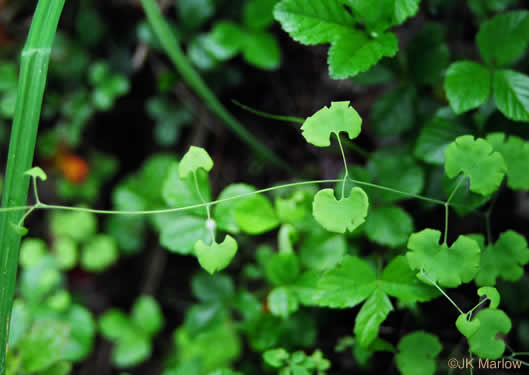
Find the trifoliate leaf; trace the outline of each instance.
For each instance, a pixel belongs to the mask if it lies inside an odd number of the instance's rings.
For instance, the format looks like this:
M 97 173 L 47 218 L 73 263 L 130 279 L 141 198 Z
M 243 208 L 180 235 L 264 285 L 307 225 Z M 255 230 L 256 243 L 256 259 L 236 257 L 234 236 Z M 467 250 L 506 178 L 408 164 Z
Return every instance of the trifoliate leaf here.
M 481 287 L 480 289 L 479 287 L 477 294 L 481 297 L 485 296 L 490 300 L 490 304 L 489 308 L 491 309 L 495 309 L 499 306 L 500 302 L 500 295 L 497 289 L 493 287 Z
M 492 286 L 496 284 L 496 279 L 500 277 L 505 280 L 514 282 L 520 279 L 524 275 L 523 266 L 529 263 L 529 250 L 527 241 L 525 237 L 512 230 L 510 230 L 501 234 L 494 245 L 490 244 L 482 251 L 480 268 L 475 280 L 477 285 L 482 286 Z
M 376 135 L 381 137 L 398 135 L 412 128 L 415 120 L 414 103 L 416 94 L 413 87 L 401 87 L 389 91 L 378 99 L 372 108 L 371 119 L 374 126 L 374 131 Z
M 457 122 L 437 116 L 428 123 L 421 130 L 415 146 L 414 156 L 428 163 L 439 165 L 443 164 L 445 160 L 445 149 L 459 136 L 470 133 L 467 129 Z
M 335 40 L 336 36 L 350 32 L 354 26 L 354 20 L 351 14 L 343 8 L 343 2 L 339 0 L 314 0 L 309 3 L 305 0 L 283 0 L 277 4 L 274 10 L 274 16 L 276 20 L 280 22 L 284 30 L 289 33 L 293 39 L 303 44 L 312 45 L 331 42 Z
M 529 76 L 510 70 L 496 70 L 494 74 L 493 88 L 495 101 L 498 108 L 506 117 L 514 121 L 529 122 Z
M 234 199 L 226 202 L 220 203 L 214 206 L 214 216 L 218 227 L 228 232 L 236 234 L 240 232 L 240 228 L 236 221 L 234 213 L 235 206 L 245 198 L 241 198 L 239 199 Z M 222 200 L 254 192 L 256 189 L 252 186 L 244 184 L 233 184 L 226 187 L 218 196 L 218 200 Z
M 417 331 L 403 337 L 398 344 L 398 353 L 396 356 L 396 361 L 399 371 L 404 375 L 434 375 L 436 368 L 436 358 L 442 350 L 442 346 L 439 340 L 435 335 L 421 331 Z
M 193 173 L 195 173 L 198 169 L 202 169 L 208 172 L 213 168 L 213 161 L 207 152 L 207 151 L 202 148 L 194 146 L 191 146 L 190 148 L 183 157 L 179 165 L 179 175 L 182 180 L 188 177 Z
M 375 270 L 366 262 L 358 257 L 350 256 L 346 256 L 339 266 L 323 274 L 319 281 L 317 286 L 318 292 L 314 295 L 313 300 L 317 305 L 335 308 L 351 308 L 357 305 L 370 296 L 377 287 L 376 274 Z
M 330 146 L 330 137 L 333 133 L 338 137 L 341 132 L 346 132 L 349 139 L 354 139 L 360 134 L 362 121 L 359 115 L 354 108 L 350 106 L 350 102 L 344 101 L 342 102 L 332 102 L 330 107 L 324 107 L 313 115 L 305 120 L 301 128 L 303 137 L 310 143 L 319 147 L 325 147 Z
M 480 320 L 475 318 L 472 320 L 468 320 L 469 317 L 468 314 L 460 314 L 456 321 L 456 326 L 459 332 L 464 336 L 468 338 L 475 334 L 478 330 L 481 324 Z
M 366 194 L 361 188 L 356 187 L 351 189 L 349 196 L 339 200 L 336 200 L 333 189 L 325 189 L 321 190 L 315 195 L 313 203 L 313 214 L 315 219 L 326 229 L 332 232 L 340 233 L 351 232 L 364 222 L 368 212 L 368 198 Z
M 210 246 L 206 245 L 201 239 L 194 246 L 195 253 L 201 266 L 208 272 L 212 274 L 225 268 L 230 264 L 238 249 L 237 243 L 231 236 L 227 235 L 222 243 L 213 242 Z
M 375 340 L 378 335 L 378 331 L 380 326 L 385 320 L 393 308 L 390 300 L 384 291 L 376 289 L 362 306 L 355 320 L 354 331 L 358 344 L 367 349 L 371 343 Z
M 436 230 L 426 229 L 422 231 L 411 235 L 408 242 L 408 246 L 409 250 L 406 255 L 411 268 L 419 273 L 424 271 L 429 279 L 445 287 L 457 287 L 463 283 L 470 282 L 479 270 L 480 254 L 480 249 L 478 243 L 474 240 L 465 236 L 459 236 L 457 240 L 449 247 L 444 243 L 440 245 L 441 232 Z
M 46 181 L 47 179 L 47 174 L 39 167 L 33 167 L 24 173 L 24 174 L 32 177 L 41 179 L 42 181 Z
M 293 291 L 288 288 L 284 287 L 279 287 L 272 290 L 268 296 L 267 299 L 268 306 L 272 314 L 283 318 L 287 318 L 293 313 L 298 310 L 298 300 L 297 296 Z
M 133 305 L 131 313 L 131 320 L 136 326 L 141 328 L 147 335 L 152 336 L 156 335 L 163 328 L 164 322 L 163 314 L 157 301 L 151 296 L 140 296 Z
M 507 185 L 514 190 L 529 190 L 529 173 L 527 173 L 527 167 L 529 164 L 529 143 L 516 136 L 510 136 L 506 139 L 505 133 L 492 133 L 487 136 L 486 140 L 493 146 L 494 150 L 498 151 L 503 157 L 507 167 Z
M 406 211 L 399 207 L 382 207 L 371 211 L 366 220 L 365 231 L 369 239 L 374 242 L 382 245 L 386 245 L 392 247 L 397 247 L 406 243 L 410 234 L 413 232 L 414 227 L 412 218 Z
M 483 23 L 480 27 L 476 40 L 482 57 L 489 65 L 500 66 L 511 64 L 523 54 L 529 43 L 529 11 L 513 11 L 497 15 L 490 20 Z
M 370 37 L 364 32 L 357 30 L 352 30 L 339 36 L 334 40 L 329 51 L 328 63 L 330 76 L 334 79 L 344 79 L 352 77 L 362 72 L 367 71 L 384 57 L 391 57 L 395 56 L 398 50 L 398 40 L 394 34 L 390 32 L 383 33 L 375 38 Z
M 448 177 L 453 178 L 462 172 L 470 178 L 470 190 L 485 196 L 491 194 L 496 191 L 499 187 L 507 170 L 504 160 L 500 153 L 495 151 L 491 145 L 485 140 L 480 138 L 476 139 L 470 135 L 466 135 L 457 138 L 445 151 L 445 170 Z
M 459 61 L 451 65 L 446 72 L 445 85 L 446 93 L 451 107 L 457 115 L 459 114 L 478 107 L 485 103 L 491 94 L 491 74 L 486 68 L 481 65 L 471 61 Z
M 500 358 L 503 354 L 505 350 L 505 343 L 502 339 L 498 337 L 498 333 L 506 334 L 510 332 L 512 326 L 511 321 L 507 315 L 502 310 L 494 309 L 485 309 L 478 312 L 474 319 L 478 319 L 480 323 L 479 329 L 468 339 L 471 352 L 482 358 L 486 358 L 494 360 Z
M 114 239 L 108 235 L 100 234 L 91 238 L 83 247 L 80 262 L 83 268 L 88 271 L 97 272 L 104 270 L 116 262 L 119 256 L 119 251 Z
M 385 268 L 379 281 L 379 285 L 382 290 L 389 295 L 398 299 L 404 302 L 426 302 L 440 295 L 438 291 L 435 287 L 426 284 L 422 282 L 416 277 L 416 273 L 410 267 L 408 261 L 405 256 L 396 256 Z
M 265 197 L 261 195 L 254 195 L 237 203 L 233 212 L 236 222 L 242 231 L 255 235 L 267 232 L 275 228 L 280 224 L 275 211 L 270 201 Z

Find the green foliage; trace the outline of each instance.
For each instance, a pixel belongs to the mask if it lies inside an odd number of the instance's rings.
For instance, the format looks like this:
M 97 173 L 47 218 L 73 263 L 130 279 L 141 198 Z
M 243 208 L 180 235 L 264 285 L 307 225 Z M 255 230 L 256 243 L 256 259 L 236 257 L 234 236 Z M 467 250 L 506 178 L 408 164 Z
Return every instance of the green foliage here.
M 237 243 L 231 236 L 227 235 L 222 243 L 219 244 L 214 242 L 211 246 L 206 246 L 202 240 L 197 241 L 194 246 L 194 250 L 201 266 L 211 274 L 227 267 L 231 262 L 237 251 Z
M 319 191 L 314 198 L 313 207 L 313 214 L 315 219 L 326 229 L 332 232 L 340 233 L 351 232 L 353 231 L 364 222 L 368 212 L 368 198 L 365 192 L 361 188 L 352 188 L 349 195 L 339 200 L 336 200 L 333 189 L 324 189 Z
M 152 352 L 152 340 L 160 331 L 163 327 L 164 323 L 164 319 L 158 303 L 153 297 L 147 296 L 142 296 L 135 300 L 130 317 L 116 309 L 112 309 L 104 313 L 99 319 L 99 329 L 102 335 L 107 339 L 114 342 L 114 347 L 112 355 L 112 361 L 115 366 L 119 368 L 126 368 L 140 364 L 149 358 Z
M 268 350 L 263 353 L 263 358 L 266 364 L 274 368 L 280 369 L 280 375 L 310 375 L 312 374 L 325 375 L 327 370 L 330 368 L 330 363 L 323 355 L 321 351 L 317 350 L 310 356 L 301 351 L 298 351 L 291 353 L 282 348 Z
M 485 309 L 478 312 L 473 320 L 480 320 L 479 328 L 468 338 L 471 351 L 480 357 L 491 359 L 497 359 L 501 357 L 505 350 L 505 342 L 497 337 L 498 334 L 508 334 L 512 327 L 510 318 L 502 310 L 496 309 Z
M 426 374 L 433 375 L 436 371 L 436 363 L 435 359 L 442 350 L 442 346 L 439 340 L 436 336 L 426 332 L 420 331 L 416 331 L 405 336 L 401 339 L 398 345 L 398 353 L 396 356 L 397 366 L 400 372 L 404 375 Z

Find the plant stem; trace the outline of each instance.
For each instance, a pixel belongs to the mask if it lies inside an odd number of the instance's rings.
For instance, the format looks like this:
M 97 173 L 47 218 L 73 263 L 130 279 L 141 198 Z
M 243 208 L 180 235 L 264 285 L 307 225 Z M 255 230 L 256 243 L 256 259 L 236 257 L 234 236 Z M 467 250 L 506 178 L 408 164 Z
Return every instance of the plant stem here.
M 30 178 L 24 174 L 32 165 L 37 134 L 51 50 L 60 17 L 65 0 L 40 0 L 36 9 L 27 41 L 22 52 L 15 113 L 10 139 L 5 184 L 2 200 L 2 208 L 26 205 L 28 194 Z M 0 222 L 0 375 L 5 375 L 9 324 L 15 287 L 18 262 L 18 254 L 21 238 L 19 234 L 13 229 L 23 216 L 22 212 L 8 211 L 5 215 L 1 215 Z
M 460 314 L 464 314 L 464 313 L 460 307 L 445 293 L 443 289 L 438 286 L 437 283 L 430 279 L 427 275 L 422 269 L 421 271 L 421 275 L 429 282 L 440 291 L 440 293 L 444 295 L 453 306 L 458 310 Z
M 140 0 L 145 11 L 148 20 L 155 34 L 177 70 L 185 81 L 204 101 L 207 105 L 237 136 L 265 158 L 277 166 L 286 170 L 292 172 L 292 169 L 272 151 L 259 140 L 246 130 L 244 126 L 225 108 L 187 59 L 180 47 L 179 43 L 169 25 L 164 19 L 162 14 L 155 0 Z

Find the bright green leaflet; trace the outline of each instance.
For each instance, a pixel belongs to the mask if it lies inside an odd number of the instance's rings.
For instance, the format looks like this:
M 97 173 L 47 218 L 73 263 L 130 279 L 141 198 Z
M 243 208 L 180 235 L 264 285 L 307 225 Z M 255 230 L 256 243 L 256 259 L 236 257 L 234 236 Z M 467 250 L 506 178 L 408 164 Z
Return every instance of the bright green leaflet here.
M 270 231 L 279 225 L 279 221 L 271 202 L 265 197 L 261 195 L 255 195 L 237 203 L 233 211 L 236 222 L 242 231 L 251 234 L 261 234 Z
M 306 119 L 301 128 L 303 137 L 310 143 L 319 147 L 326 147 L 330 146 L 330 140 L 331 134 L 335 134 L 338 138 L 341 132 L 345 132 L 350 140 L 354 139 L 360 135 L 362 120 L 354 108 L 350 106 L 350 102 L 344 101 L 342 102 L 332 102 L 330 107 L 325 107 Z
M 47 174 L 39 167 L 34 167 L 29 170 L 25 172 L 25 175 L 32 176 L 30 177 L 38 178 L 43 181 L 46 181 L 47 179 Z
M 445 84 L 445 88 L 450 105 L 456 114 L 460 114 L 469 110 L 479 107 L 487 101 L 491 94 L 491 89 L 492 85 L 491 78 L 491 74 L 486 68 L 479 64 L 471 61 L 458 61 L 450 66 L 446 73 Z
M 423 331 L 417 331 L 407 335 L 401 339 L 398 345 L 398 351 L 396 358 L 397 367 L 403 375 L 434 375 L 436 368 L 436 358 L 442 350 L 442 346 L 437 336 Z
M 355 320 L 354 332 L 359 345 L 360 345 L 366 348 L 373 342 L 378 335 L 378 331 L 380 326 L 385 320 L 389 314 L 394 309 L 387 294 L 383 291 L 377 288 L 362 306 Z
M 236 205 L 244 199 L 243 197 L 239 200 L 235 200 L 217 204 L 214 208 L 214 216 L 218 227 L 233 234 L 237 234 L 240 232 L 240 228 L 236 221 L 234 212 Z M 218 197 L 218 200 L 222 200 L 228 198 L 244 194 L 248 194 L 256 191 L 255 187 L 245 184 L 231 184 L 221 191 Z
M 278 0 L 249 0 L 245 5 L 243 10 L 243 14 L 244 24 L 249 28 L 256 30 L 261 30 L 266 28 L 274 22 L 273 13 L 274 6 L 277 4 Z
M 469 237 L 461 236 L 449 247 L 444 243 L 440 245 L 441 232 L 436 230 L 426 229 L 420 232 L 412 234 L 409 239 L 407 257 L 410 267 L 420 273 L 424 271 L 429 279 L 446 287 L 457 287 L 463 283 L 470 282 L 479 270 L 480 254 L 480 249 L 478 243 Z
M 479 319 L 475 318 L 473 320 L 469 320 L 469 313 L 465 314 L 460 314 L 456 321 L 456 326 L 459 332 L 464 336 L 468 338 L 475 334 L 479 330 L 481 323 Z
M 500 277 L 505 280 L 513 282 L 518 280 L 524 275 L 523 266 L 529 263 L 529 250 L 527 240 L 521 235 L 511 230 L 501 234 L 496 243 L 490 244 L 482 250 L 481 261 L 479 271 L 476 276 L 475 281 L 478 286 L 492 286 L 496 284 L 496 279 Z
M 414 227 L 412 218 L 403 208 L 390 206 L 375 209 L 371 211 L 366 220 L 365 231 L 369 239 L 374 242 L 382 245 L 386 245 L 392 247 L 397 247 L 406 244 L 409 236 L 413 231 Z
M 332 232 L 343 233 L 347 231 L 352 232 L 365 221 L 368 211 L 369 204 L 367 194 L 360 188 L 356 187 L 351 189 L 349 196 L 340 200 L 336 200 L 333 189 L 325 189 L 321 190 L 315 195 L 313 203 L 313 214 L 315 219 L 326 229 Z
M 24 338 L 21 344 L 23 348 L 21 361 L 24 369 L 29 372 L 36 372 L 44 370 L 55 363 L 64 359 L 64 352 L 66 348 L 69 332 L 69 328 L 66 324 L 52 321 L 43 321 L 35 324 L 31 329 L 29 335 Z
M 515 121 L 525 122 L 529 122 L 529 76 L 510 70 L 499 70 L 494 72 L 493 85 L 494 98 L 498 109 L 508 118 Z
M 200 169 L 202 169 L 208 172 L 213 168 L 213 161 L 207 152 L 207 151 L 202 148 L 194 146 L 191 146 L 190 148 L 183 157 L 179 165 L 179 175 L 181 179 L 188 178 L 190 174 L 195 173 Z
M 529 164 L 529 143 L 516 136 L 509 136 L 508 139 L 504 133 L 492 133 L 487 136 L 486 140 L 492 145 L 495 150 L 499 152 L 503 157 L 507 167 L 507 185 L 514 190 L 529 190 L 529 175 L 527 172 L 527 167 Z
M 194 246 L 195 253 L 201 266 L 207 271 L 212 274 L 225 268 L 230 264 L 237 251 L 238 247 L 237 243 L 231 236 L 227 235 L 222 243 L 218 243 L 214 242 L 208 246 L 202 240 L 198 240 Z
M 471 351 L 481 358 L 496 359 L 500 358 L 503 354 L 505 350 L 505 342 L 497 336 L 499 333 L 506 334 L 510 332 L 512 325 L 510 319 L 502 310 L 494 309 L 485 309 L 478 312 L 474 319 L 478 319 L 481 323 L 478 330 L 471 336 L 468 339 Z
M 490 304 L 489 308 L 491 309 L 495 309 L 499 306 L 500 302 L 500 295 L 497 289 L 493 287 L 481 287 L 480 289 L 479 287 L 477 294 L 481 297 L 485 296 L 490 300 Z
M 480 138 L 476 139 L 470 135 L 466 135 L 457 138 L 445 151 L 445 170 L 448 177 L 453 178 L 462 172 L 470 178 L 470 190 L 485 196 L 491 194 L 496 191 L 499 187 L 507 170 L 504 160 L 500 153 L 495 151 L 491 145 L 485 140 Z
M 268 296 L 267 301 L 269 307 L 272 314 L 283 318 L 287 318 L 293 313 L 298 310 L 298 299 L 295 293 L 288 288 L 284 287 L 279 287 L 272 290 Z
M 80 262 L 84 269 L 93 272 L 99 272 L 104 270 L 117 261 L 119 257 L 119 251 L 116 243 L 112 236 L 100 234 L 91 238 L 83 247 Z
M 529 43 L 529 11 L 512 11 L 506 13 L 500 14 L 482 24 L 476 38 L 480 53 L 483 58 L 488 65 L 499 66 L 509 65 L 517 60 L 525 51 Z
M 310 269 L 321 271 L 334 268 L 338 264 L 340 263 L 347 250 L 347 244 L 344 236 L 330 233 L 323 230 L 313 230 L 308 233 L 299 250 L 299 258 L 301 263 L 306 267 Z
M 152 296 L 141 296 L 136 301 L 132 308 L 131 315 L 131 319 L 137 326 L 142 328 L 148 335 L 154 335 L 160 332 L 164 325 L 164 318 L 158 302 Z

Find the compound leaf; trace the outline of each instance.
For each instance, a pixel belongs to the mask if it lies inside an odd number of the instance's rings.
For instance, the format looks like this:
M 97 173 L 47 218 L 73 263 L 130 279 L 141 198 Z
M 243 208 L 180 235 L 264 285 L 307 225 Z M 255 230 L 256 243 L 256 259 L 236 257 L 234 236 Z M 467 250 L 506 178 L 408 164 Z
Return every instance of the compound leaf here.
M 379 61 L 384 57 L 391 57 L 395 56 L 398 50 L 398 41 L 395 35 L 390 32 L 383 33 L 376 38 L 372 38 L 362 31 L 352 30 L 349 33 L 338 36 L 333 42 L 329 51 L 328 61 L 330 74 L 333 79 L 344 79 L 353 77 L 362 72 L 366 72 Z
M 183 157 L 179 165 L 179 175 L 181 179 L 187 178 L 190 174 L 195 173 L 199 169 L 203 169 L 208 173 L 213 167 L 213 161 L 205 149 L 200 147 L 192 146 L 190 148 Z
M 489 65 L 502 66 L 510 64 L 516 60 L 523 54 L 529 43 L 529 11 L 513 11 L 497 15 L 489 21 L 484 22 L 481 26 L 476 38 L 477 43 L 482 57 Z
M 494 72 L 493 88 L 495 101 L 498 108 L 506 117 L 514 121 L 529 122 L 529 76 L 510 70 L 499 70 Z
M 491 74 L 486 68 L 479 64 L 471 61 L 460 61 L 452 64 L 448 69 L 446 73 L 445 84 L 446 93 L 451 107 L 457 115 L 459 114 L 478 107 L 487 101 L 491 94 Z
M 403 375 L 434 375 L 436 368 L 436 364 L 435 359 L 442 350 L 442 346 L 437 336 L 423 331 L 417 331 L 403 337 L 398 344 L 398 351 L 396 358 L 397 367 Z
M 333 133 L 338 137 L 341 132 L 346 132 L 348 136 L 351 140 L 356 138 L 360 134 L 361 128 L 362 120 L 356 110 L 350 106 L 350 102 L 346 101 L 340 102 L 332 102 L 330 107 L 325 107 L 321 109 L 313 115 L 305 120 L 301 128 L 303 137 L 310 143 L 319 147 L 325 147 L 330 146 L 330 137 Z
M 390 299 L 384 291 L 380 289 L 376 289 L 362 306 L 355 320 L 354 332 L 359 345 L 366 348 L 376 339 L 380 325 L 382 324 L 393 309 Z
M 510 332 L 512 326 L 511 321 L 507 315 L 502 310 L 496 309 L 485 309 L 478 312 L 474 319 L 478 319 L 480 323 L 479 329 L 470 337 L 468 339 L 471 351 L 481 358 L 496 359 L 500 358 L 503 354 L 505 350 L 505 343 L 501 338 L 497 338 L 499 333 L 506 334 Z
M 499 238 L 494 245 L 490 245 L 483 249 L 481 260 L 480 268 L 475 280 L 477 285 L 482 286 L 490 286 L 495 285 L 497 277 L 501 277 L 508 281 L 518 281 L 523 275 L 523 266 L 529 263 L 529 250 L 527 241 L 525 237 L 512 230 L 509 230 L 501 234 Z
M 313 301 L 318 305 L 335 308 L 350 308 L 356 306 L 370 296 L 376 288 L 376 272 L 366 261 L 354 256 L 346 256 L 339 266 L 323 274 L 318 282 L 317 291 L 313 297 Z
M 507 185 L 514 190 L 529 190 L 529 175 L 527 172 L 527 165 L 529 165 L 529 143 L 516 136 L 509 136 L 507 139 L 504 133 L 492 133 L 488 135 L 486 139 L 493 147 L 497 151 L 503 156 L 507 169 Z
M 475 139 L 470 135 L 466 135 L 457 138 L 445 151 L 445 170 L 448 177 L 453 178 L 462 172 L 470 178 L 470 190 L 485 196 L 494 193 L 499 187 L 507 169 L 503 158 L 499 152 L 495 152 L 492 147 L 488 142 L 481 138 Z
M 422 231 L 411 235 L 408 242 L 408 246 L 409 250 L 406 255 L 410 266 L 414 270 L 420 272 L 424 271 L 429 279 L 445 287 L 457 287 L 463 283 L 470 282 L 479 270 L 480 254 L 480 249 L 478 243 L 474 240 L 465 236 L 459 236 L 457 240 L 449 247 L 445 244 L 440 244 L 439 242 L 441 235 L 440 231 L 430 229 L 426 229 Z
M 206 271 L 212 274 L 225 268 L 230 264 L 237 251 L 238 247 L 237 242 L 230 236 L 227 234 L 223 242 L 219 244 L 214 242 L 208 247 L 201 239 L 194 245 L 194 249 L 200 264 Z
M 336 200 L 333 189 L 330 188 L 321 190 L 315 195 L 313 203 L 313 214 L 315 219 L 326 229 L 332 232 L 341 233 L 345 233 L 347 230 L 351 232 L 364 222 L 368 212 L 368 198 L 366 194 L 361 188 L 356 187 L 351 189 L 349 196 L 340 200 Z

